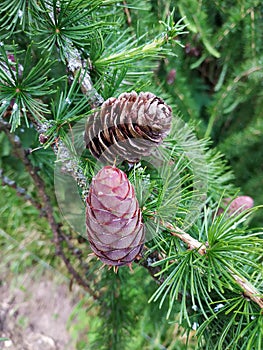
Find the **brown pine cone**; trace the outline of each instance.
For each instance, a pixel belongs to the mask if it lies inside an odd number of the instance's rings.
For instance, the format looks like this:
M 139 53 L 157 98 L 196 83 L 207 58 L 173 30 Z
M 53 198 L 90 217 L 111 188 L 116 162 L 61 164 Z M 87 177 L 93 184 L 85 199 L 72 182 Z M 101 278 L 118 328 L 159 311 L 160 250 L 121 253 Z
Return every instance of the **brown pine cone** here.
M 160 98 L 149 92 L 141 92 L 139 95 L 135 92 L 121 94 L 118 98 L 110 98 L 103 103 L 100 110 L 91 115 L 87 123 L 85 131 L 85 143 L 87 148 L 89 148 L 94 157 L 99 158 L 100 160 L 112 163 L 116 160 L 126 160 L 130 162 L 135 162 L 141 159 L 141 157 L 150 155 L 155 147 L 159 145 L 170 132 L 172 115 L 171 108 Z
M 124 172 L 115 167 L 105 166 L 97 174 L 93 179 L 90 188 L 86 201 L 87 202 L 86 215 L 86 222 L 88 239 L 93 252 L 106 264 L 114 266 L 119 266 L 131 263 L 141 251 L 144 243 L 145 235 L 144 226 L 142 222 L 142 216 L 137 199 L 136 200 L 134 189 Z

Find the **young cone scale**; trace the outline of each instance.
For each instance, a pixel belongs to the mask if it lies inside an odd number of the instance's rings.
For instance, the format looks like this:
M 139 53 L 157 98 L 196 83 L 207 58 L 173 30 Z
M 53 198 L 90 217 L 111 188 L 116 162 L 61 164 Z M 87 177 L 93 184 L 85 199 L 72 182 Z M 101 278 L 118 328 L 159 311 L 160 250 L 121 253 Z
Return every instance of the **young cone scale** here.
M 143 156 L 147 156 L 151 154 L 155 147 L 159 145 L 170 132 L 172 115 L 171 108 L 160 98 L 149 92 L 142 92 L 138 95 L 134 91 L 130 93 L 123 93 L 117 98 L 110 98 L 103 103 L 99 111 L 90 116 L 86 125 L 85 134 L 85 140 L 86 146 L 96 158 L 112 163 L 115 159 L 126 160 L 130 162 L 136 162 Z
M 116 167 L 108 166 L 104 166 L 93 179 L 90 188 L 87 198 L 86 219 L 87 234 L 90 245 L 93 251 L 99 259 L 106 264 L 113 266 L 119 266 L 126 265 L 132 262 L 141 251 L 144 243 L 145 235 L 144 226 L 142 222 L 142 216 L 138 201 L 135 196 L 134 188 L 129 181 L 125 173 Z

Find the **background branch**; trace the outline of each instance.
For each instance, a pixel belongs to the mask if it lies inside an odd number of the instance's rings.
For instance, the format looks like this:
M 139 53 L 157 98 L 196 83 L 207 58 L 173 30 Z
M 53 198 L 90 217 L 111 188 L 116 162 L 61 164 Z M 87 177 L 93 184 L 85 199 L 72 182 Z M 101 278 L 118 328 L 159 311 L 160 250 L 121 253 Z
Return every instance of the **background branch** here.
M 42 207 L 45 213 L 47 219 L 51 228 L 53 234 L 53 238 L 56 248 L 56 255 L 61 257 L 66 266 L 68 270 L 79 285 L 83 287 L 95 300 L 99 299 L 99 294 L 91 289 L 90 285 L 85 281 L 72 265 L 70 261 L 66 256 L 63 250 L 62 243 L 64 240 L 64 234 L 62 233 L 60 225 L 56 221 L 53 212 L 53 208 L 50 199 L 45 190 L 45 184 L 41 177 L 38 174 L 36 169 L 32 165 L 29 159 L 28 160 L 28 155 L 25 151 L 22 146 L 19 137 L 9 132 L 11 126 L 6 123 L 2 124 L 0 119 L 0 124 L 3 130 L 5 131 L 8 138 L 13 147 L 14 153 L 23 163 L 27 171 L 33 180 L 36 188 L 40 197 L 42 201 Z
M 29 201 L 33 206 L 39 210 L 43 209 L 42 208 L 42 205 L 33 198 L 27 192 L 25 189 L 17 185 L 17 184 L 15 181 L 4 175 L 3 169 L 0 169 L 0 178 L 2 182 L 2 185 L 5 186 L 5 185 L 12 188 L 16 190 L 17 195 L 23 198 L 25 199 L 23 200 Z

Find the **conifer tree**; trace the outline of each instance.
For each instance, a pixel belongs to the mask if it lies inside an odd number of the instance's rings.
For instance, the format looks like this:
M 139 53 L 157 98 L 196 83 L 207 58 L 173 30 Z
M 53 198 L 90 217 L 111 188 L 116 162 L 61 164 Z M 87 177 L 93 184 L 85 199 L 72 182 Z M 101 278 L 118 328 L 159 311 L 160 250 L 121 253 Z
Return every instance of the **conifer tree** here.
M 260 209 L 251 198 L 238 193 L 233 174 L 223 156 L 211 143 L 210 136 L 231 159 L 248 151 L 260 142 L 261 126 L 260 122 L 262 62 L 261 52 L 262 6 L 260 1 L 245 2 L 181 0 L 174 4 L 170 1 L 62 0 L 3 0 L 0 5 L 0 171 L 3 197 L 0 243 L 4 252 L 10 245 L 23 245 L 28 232 L 17 238 L 17 229 L 26 214 L 17 207 L 10 211 L 13 191 L 32 207 L 32 218 L 38 218 L 38 212 L 46 221 L 37 228 L 43 231 L 37 245 L 30 246 L 31 260 L 23 261 L 21 256 L 15 255 L 21 269 L 44 260 L 84 289 L 86 296 L 75 311 L 77 316 L 84 309 L 89 328 L 86 343 L 78 343 L 78 349 L 211 349 L 261 350 L 263 341 L 262 231 L 251 226 L 251 219 Z M 243 129 L 234 135 L 235 125 L 244 120 Z M 241 114 L 249 110 L 248 120 Z M 101 268 L 103 263 L 115 268 Z M 257 195 L 248 191 L 247 195 Z

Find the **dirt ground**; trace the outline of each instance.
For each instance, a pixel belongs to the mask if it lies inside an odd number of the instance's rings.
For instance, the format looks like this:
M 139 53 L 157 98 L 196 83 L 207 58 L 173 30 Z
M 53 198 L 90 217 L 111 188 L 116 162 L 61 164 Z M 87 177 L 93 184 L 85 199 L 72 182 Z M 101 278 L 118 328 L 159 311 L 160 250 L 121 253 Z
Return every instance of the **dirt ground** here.
M 69 284 L 67 280 L 49 272 L 36 277 L 33 271 L 25 275 L 11 276 L 1 272 L 0 279 L 0 337 L 9 339 L 0 343 L 0 349 L 7 350 L 75 350 L 75 344 L 67 329 L 67 323 L 70 315 L 74 307 L 81 298 L 81 290 L 77 288 L 69 292 Z

